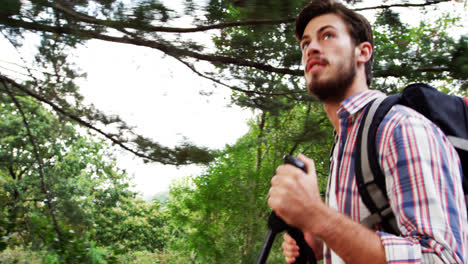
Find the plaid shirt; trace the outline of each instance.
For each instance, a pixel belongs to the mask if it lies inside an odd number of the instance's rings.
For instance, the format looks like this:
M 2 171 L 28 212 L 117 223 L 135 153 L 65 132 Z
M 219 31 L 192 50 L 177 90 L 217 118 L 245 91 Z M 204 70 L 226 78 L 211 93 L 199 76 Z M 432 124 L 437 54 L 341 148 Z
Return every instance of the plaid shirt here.
M 399 105 L 392 107 L 379 128 L 376 141 L 378 148 L 379 162 L 386 176 L 387 193 L 402 235 L 398 236 L 378 231 L 385 249 L 387 263 L 468 263 L 468 231 L 467 214 L 462 185 L 462 174 L 460 162 L 457 153 L 442 132 L 426 118 L 409 108 Z M 345 100 L 338 112 L 340 132 L 337 136 L 335 149 L 331 164 L 327 202 L 329 206 L 359 222 L 370 214 L 360 198 L 355 178 L 354 157 L 361 154 L 355 152 L 354 147 L 358 130 L 362 116 L 362 111 L 371 100 L 384 95 L 380 92 L 368 90 L 354 95 Z M 338 256 L 325 247 L 325 263 L 344 263 Z

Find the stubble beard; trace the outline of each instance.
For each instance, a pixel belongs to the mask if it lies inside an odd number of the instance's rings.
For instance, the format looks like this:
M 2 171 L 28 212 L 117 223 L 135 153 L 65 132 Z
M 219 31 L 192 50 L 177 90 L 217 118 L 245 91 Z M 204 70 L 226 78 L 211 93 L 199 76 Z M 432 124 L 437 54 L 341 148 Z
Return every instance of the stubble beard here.
M 310 93 L 318 98 L 322 102 L 330 102 L 339 103 L 344 100 L 346 92 L 353 82 L 355 78 L 356 73 L 356 69 L 354 63 L 354 54 L 352 54 L 348 64 L 342 63 L 336 70 L 333 77 L 332 76 L 327 79 L 321 80 L 319 76 L 320 72 L 312 74 L 312 80 L 307 84 L 307 88 Z

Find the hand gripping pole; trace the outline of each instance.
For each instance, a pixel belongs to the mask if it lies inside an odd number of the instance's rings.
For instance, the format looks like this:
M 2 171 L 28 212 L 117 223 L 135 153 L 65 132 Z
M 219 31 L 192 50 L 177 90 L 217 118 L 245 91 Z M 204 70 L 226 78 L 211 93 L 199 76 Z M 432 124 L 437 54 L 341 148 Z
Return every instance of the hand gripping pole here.
M 295 239 L 296 242 L 300 249 L 299 251 L 300 255 L 296 259 L 295 263 L 300 264 L 306 264 L 308 260 L 310 264 L 316 264 L 315 256 L 313 251 L 307 243 L 304 238 L 303 233 L 298 229 L 287 225 L 280 217 L 279 218 L 273 210 L 269 217 L 268 222 L 268 227 L 269 229 L 260 253 L 257 260 L 256 264 L 262 264 L 266 263 L 272 245 L 274 241 L 277 234 L 282 232 L 287 231 L 290 236 Z M 295 166 L 301 169 L 305 172 L 307 172 L 306 168 L 304 163 L 296 158 L 288 155 L 284 157 L 284 162 Z

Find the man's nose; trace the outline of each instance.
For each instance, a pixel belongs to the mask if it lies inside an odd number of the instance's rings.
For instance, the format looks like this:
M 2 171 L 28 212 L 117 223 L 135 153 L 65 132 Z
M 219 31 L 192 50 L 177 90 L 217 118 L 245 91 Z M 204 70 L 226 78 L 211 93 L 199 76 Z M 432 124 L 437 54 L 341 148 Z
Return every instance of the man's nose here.
M 320 54 L 321 52 L 321 47 L 318 42 L 318 41 L 311 40 L 309 43 L 308 48 L 307 46 L 306 52 L 307 56 Z

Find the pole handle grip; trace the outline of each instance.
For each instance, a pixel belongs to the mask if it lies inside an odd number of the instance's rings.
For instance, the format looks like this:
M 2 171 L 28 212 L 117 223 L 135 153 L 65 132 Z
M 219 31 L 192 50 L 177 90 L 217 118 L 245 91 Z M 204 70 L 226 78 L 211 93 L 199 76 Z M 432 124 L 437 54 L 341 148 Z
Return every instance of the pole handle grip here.
M 294 263 L 301 264 L 306 264 L 308 259 L 309 264 L 315 264 L 316 260 L 315 255 L 313 251 L 307 243 L 301 230 L 294 227 L 288 226 L 287 229 L 288 234 L 295 240 L 299 248 L 299 255 Z M 291 155 L 284 156 L 284 163 L 292 165 L 302 170 L 307 174 L 307 169 L 305 165 L 302 161 Z

